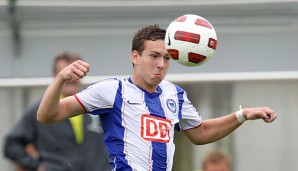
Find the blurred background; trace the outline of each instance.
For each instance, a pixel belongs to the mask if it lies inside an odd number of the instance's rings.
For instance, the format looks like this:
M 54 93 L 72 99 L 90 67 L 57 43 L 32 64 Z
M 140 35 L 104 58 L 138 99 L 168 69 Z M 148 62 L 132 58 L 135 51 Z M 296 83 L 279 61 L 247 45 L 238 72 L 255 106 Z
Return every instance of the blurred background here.
M 186 67 L 172 61 L 167 79 L 181 85 L 189 93 L 189 97 L 204 119 L 216 117 L 228 114 L 239 109 L 239 104 L 243 107 L 262 106 L 269 106 L 277 112 L 278 118 L 273 124 L 265 124 L 261 121 L 248 121 L 243 126 L 227 137 L 215 143 L 201 146 L 195 146 L 180 132 L 175 133 L 176 150 L 173 170 L 178 171 L 182 170 L 193 171 L 200 169 L 200 162 L 206 151 L 214 147 L 221 147 L 232 157 L 234 171 L 296 171 L 298 167 L 296 163 L 298 159 L 297 115 L 298 107 L 298 0 L 292 0 L 183 0 L 129 0 L 64 0 L 0 0 L 0 106 L 1 110 L 0 131 L 0 145 L 3 146 L 3 139 L 7 132 L 19 117 L 25 107 L 41 97 L 46 87 L 50 82 L 52 78 L 51 72 L 52 62 L 55 55 L 65 50 L 79 53 L 92 66 L 89 74 L 83 81 L 85 85 L 106 77 L 124 77 L 132 73 L 132 66 L 130 60 L 131 40 L 133 35 L 140 27 L 150 24 L 157 24 L 165 28 L 173 19 L 184 14 L 194 14 L 202 16 L 212 23 L 216 30 L 218 39 L 218 45 L 214 57 L 202 66 L 196 67 Z M 0 155 L 0 168 L 4 171 L 13 171 L 12 163 Z

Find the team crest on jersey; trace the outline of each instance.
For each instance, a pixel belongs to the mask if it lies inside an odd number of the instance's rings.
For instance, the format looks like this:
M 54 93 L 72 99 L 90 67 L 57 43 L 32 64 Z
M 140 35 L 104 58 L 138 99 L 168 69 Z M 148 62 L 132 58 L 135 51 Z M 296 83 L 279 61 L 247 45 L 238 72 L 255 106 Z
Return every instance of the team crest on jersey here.
M 176 102 L 172 99 L 167 99 L 166 103 L 168 108 L 171 112 L 175 114 L 176 112 Z

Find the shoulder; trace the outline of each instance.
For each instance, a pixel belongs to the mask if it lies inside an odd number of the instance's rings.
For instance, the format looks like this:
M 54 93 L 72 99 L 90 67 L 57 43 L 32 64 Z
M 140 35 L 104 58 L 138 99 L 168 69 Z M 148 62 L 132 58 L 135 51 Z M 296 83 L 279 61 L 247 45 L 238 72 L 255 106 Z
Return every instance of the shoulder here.
M 102 85 L 111 85 L 118 84 L 120 80 L 117 78 L 107 78 L 96 82 L 89 85 L 89 86 L 93 87 L 91 86 Z
M 106 78 L 108 79 L 104 79 L 93 83 L 82 89 L 80 92 L 88 91 L 93 90 L 99 90 L 110 89 L 118 87 L 119 82 L 120 80 L 116 78 Z
M 36 120 L 37 115 L 37 111 L 40 103 L 40 100 L 39 100 L 30 104 L 26 107 L 24 111 L 21 115 L 20 118 L 17 119 L 13 125 L 9 134 L 14 134 L 15 132 L 20 133 L 20 132 L 25 135 L 26 135 L 30 134 L 30 130 L 33 130 L 30 128 L 34 128 L 38 123 L 37 118 Z
M 41 100 L 40 100 L 33 102 L 34 103 L 28 105 L 25 109 L 23 117 L 24 116 L 28 116 L 28 115 L 32 116 L 36 116 L 37 111 L 39 107 L 40 103 Z

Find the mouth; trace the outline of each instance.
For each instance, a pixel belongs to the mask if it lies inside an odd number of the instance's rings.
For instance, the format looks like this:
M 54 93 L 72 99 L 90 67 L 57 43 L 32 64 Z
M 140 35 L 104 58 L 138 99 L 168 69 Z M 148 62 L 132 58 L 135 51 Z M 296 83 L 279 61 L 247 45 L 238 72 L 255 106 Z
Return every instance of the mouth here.
M 159 78 L 163 77 L 163 75 L 159 73 L 155 73 L 157 74 L 154 74 L 154 76 Z

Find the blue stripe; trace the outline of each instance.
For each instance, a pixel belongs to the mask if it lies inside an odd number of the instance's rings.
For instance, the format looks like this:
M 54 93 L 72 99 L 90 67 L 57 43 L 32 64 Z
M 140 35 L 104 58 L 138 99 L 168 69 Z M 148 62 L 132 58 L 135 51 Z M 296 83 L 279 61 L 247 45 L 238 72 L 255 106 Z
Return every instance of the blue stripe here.
M 110 161 L 111 169 L 117 171 L 115 170 L 128 171 L 132 171 L 132 169 L 130 165 L 129 167 L 127 160 L 125 159 L 124 148 L 124 144 L 123 140 L 124 136 L 124 129 L 122 126 L 122 114 L 121 110 L 123 101 L 122 96 L 122 83 L 119 79 L 119 84 L 116 95 L 113 108 L 109 109 L 100 109 L 92 112 L 92 114 L 99 114 L 101 118 L 103 128 L 105 133 L 104 136 L 105 142 L 109 152 L 110 152 Z
M 184 93 L 184 90 L 180 87 L 176 85 L 177 94 L 178 102 L 179 103 L 178 106 L 179 107 L 178 112 L 178 114 L 179 122 L 182 118 L 182 105 L 184 101 L 183 97 Z M 176 124 L 175 127 L 176 130 L 180 131 L 180 128 L 178 124 Z
M 167 168 L 167 154 L 166 143 L 156 142 L 152 141 L 152 153 L 153 167 L 153 171 L 166 170 Z M 165 114 L 163 109 L 159 98 L 160 92 L 158 93 L 145 93 L 145 101 L 151 115 L 163 118 L 165 118 Z
M 124 148 L 124 140 L 123 142 L 124 136 L 124 131 L 125 131 L 122 125 L 122 113 L 121 111 L 123 102 L 122 93 L 122 83 L 119 79 L 119 86 L 116 95 L 113 109 L 114 109 L 113 113 L 112 114 L 112 121 L 114 125 L 109 125 L 110 128 L 114 128 L 114 130 L 110 130 L 109 132 L 114 135 L 109 135 L 113 138 L 108 138 L 112 141 L 108 143 L 112 145 L 109 148 L 110 153 L 112 152 L 114 154 L 110 154 L 110 159 L 112 169 L 124 171 L 132 171 L 132 169 L 128 164 L 127 160 L 125 159 Z

